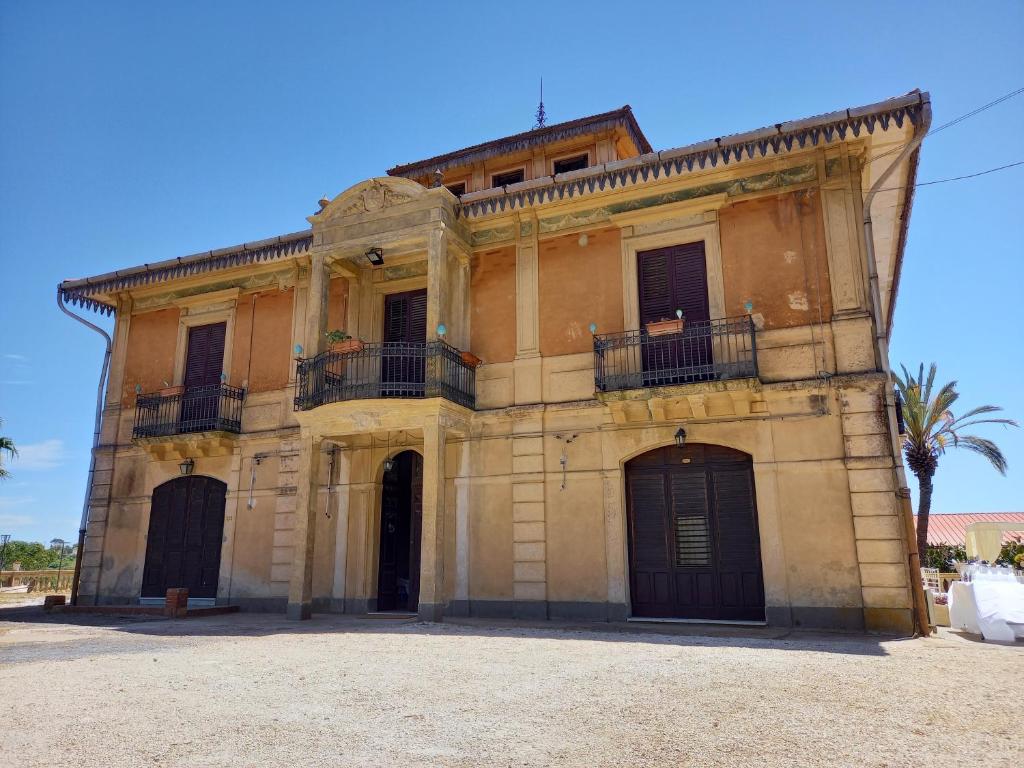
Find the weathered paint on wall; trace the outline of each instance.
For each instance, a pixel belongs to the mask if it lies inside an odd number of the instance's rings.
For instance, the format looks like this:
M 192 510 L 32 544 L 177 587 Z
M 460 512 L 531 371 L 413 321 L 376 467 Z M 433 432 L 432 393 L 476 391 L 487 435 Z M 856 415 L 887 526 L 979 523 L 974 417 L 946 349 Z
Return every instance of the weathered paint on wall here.
M 471 264 L 471 321 L 471 351 L 487 363 L 511 361 L 515 356 L 516 344 L 516 256 L 514 247 L 507 247 L 474 255 Z
M 280 389 L 286 385 L 294 354 L 291 348 L 294 289 L 246 295 L 239 298 L 235 318 L 235 333 L 230 379 L 230 383 L 239 387 L 246 381 L 248 393 L 257 393 Z
M 586 246 L 580 245 L 580 235 L 576 234 L 541 241 L 539 251 L 539 289 L 540 347 L 542 355 L 551 356 L 593 351 L 593 339 L 588 328 L 591 322 L 596 323 L 600 333 L 613 333 L 623 330 L 623 312 L 621 240 L 617 228 L 588 231 Z
M 813 190 L 809 194 L 802 191 L 740 202 L 719 211 L 722 252 L 722 262 L 727 316 L 747 315 L 746 302 L 752 303 L 752 312 L 763 316 L 765 329 L 793 327 L 831 320 L 832 311 L 824 228 L 819 197 Z
M 164 382 L 173 383 L 174 365 L 180 310 L 176 307 L 132 315 L 128 337 L 123 384 L 122 403 L 127 407 L 134 407 L 136 387 L 140 387 L 143 393 L 152 393 L 164 386 Z
M 348 297 L 349 284 L 347 279 L 339 277 L 330 279 L 328 302 L 328 330 L 343 330 L 352 333 L 347 327 Z

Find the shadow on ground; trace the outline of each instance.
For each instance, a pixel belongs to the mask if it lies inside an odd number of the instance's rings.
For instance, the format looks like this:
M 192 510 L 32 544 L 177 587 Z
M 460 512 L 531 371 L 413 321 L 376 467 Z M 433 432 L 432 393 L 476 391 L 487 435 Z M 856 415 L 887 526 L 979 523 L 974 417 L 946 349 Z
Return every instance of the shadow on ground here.
M 888 655 L 881 643 L 898 639 L 891 636 L 781 628 L 666 623 L 534 621 L 460 618 L 447 619 L 442 623 L 419 622 L 415 619 L 318 614 L 310 621 L 294 622 L 278 614 L 245 613 L 176 620 L 147 616 L 47 613 L 37 606 L 0 609 L 0 643 L 6 630 L 34 625 L 47 626 L 47 635 L 60 627 L 105 629 L 157 638 L 187 641 L 193 638 L 238 638 L 277 635 L 364 634 L 412 634 L 443 637 L 477 636 L 618 643 L 641 643 L 680 646 L 709 646 L 758 648 L 766 650 L 810 650 L 832 653 L 880 656 Z M 111 647 L 107 653 L 133 652 L 126 648 Z M 46 644 L 66 644 L 58 637 L 51 637 Z M 82 642 L 93 645 L 95 634 L 89 641 L 83 636 Z M 69 636 L 68 641 L 74 644 L 75 636 Z

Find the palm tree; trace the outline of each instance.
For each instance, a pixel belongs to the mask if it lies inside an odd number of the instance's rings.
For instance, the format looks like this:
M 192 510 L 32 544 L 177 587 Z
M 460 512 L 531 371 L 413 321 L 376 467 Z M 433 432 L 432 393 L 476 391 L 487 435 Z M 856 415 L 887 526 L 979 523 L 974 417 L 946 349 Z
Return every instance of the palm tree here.
M 12 439 L 4 436 L 0 435 L 0 479 L 6 479 L 11 474 L 4 467 L 2 463 L 2 455 L 5 451 L 12 458 L 19 455 Z M 2 426 L 2 420 L 0 420 L 0 426 Z
M 973 435 L 962 434 L 962 429 L 979 424 L 997 424 L 1017 426 L 1014 420 L 1003 418 L 976 418 L 982 415 L 1002 411 L 1001 407 L 986 404 L 972 409 L 956 418 L 951 409 L 959 397 L 955 381 L 947 383 L 933 393 L 936 374 L 936 364 L 932 363 L 925 379 L 923 363 L 915 379 L 902 365 L 903 377 L 894 376 L 903 401 L 902 409 L 905 425 L 903 446 L 908 466 L 919 481 L 919 499 L 917 523 L 917 545 L 923 559 L 927 544 L 927 533 L 933 488 L 932 479 L 937 469 L 939 458 L 949 448 L 961 448 L 983 455 L 1002 475 L 1006 473 L 1007 461 L 999 447 L 993 441 Z

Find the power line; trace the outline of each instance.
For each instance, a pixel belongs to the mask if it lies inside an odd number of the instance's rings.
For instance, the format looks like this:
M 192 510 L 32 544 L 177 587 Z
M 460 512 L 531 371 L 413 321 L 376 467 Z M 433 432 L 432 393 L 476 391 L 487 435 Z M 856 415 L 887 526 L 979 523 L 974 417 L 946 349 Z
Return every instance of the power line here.
M 918 187 L 934 185 L 974 178 L 1007 169 L 1019 166 L 1024 165 L 1024 160 L 993 168 L 969 174 L 948 178 L 916 183 L 912 185 L 907 185 L 885 188 L 877 190 L 878 192 L 887 191 L 895 191 L 905 189 L 911 186 Z
M 1024 87 L 1023 87 L 1000 97 L 995 100 L 962 115 L 942 125 L 932 129 L 926 134 L 924 138 L 928 138 L 934 134 L 953 126 L 961 122 L 979 114 L 1005 101 L 1024 93 Z M 868 154 L 864 159 L 865 163 L 888 156 L 902 150 L 902 147 L 898 147 L 876 155 Z

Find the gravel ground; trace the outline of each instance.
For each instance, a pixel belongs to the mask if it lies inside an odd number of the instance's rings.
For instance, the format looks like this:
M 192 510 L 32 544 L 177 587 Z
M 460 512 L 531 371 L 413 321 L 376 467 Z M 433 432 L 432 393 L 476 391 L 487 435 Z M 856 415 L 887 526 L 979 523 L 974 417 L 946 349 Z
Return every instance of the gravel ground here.
M 0 764 L 7 766 L 384 766 L 763 766 L 1019 766 L 1024 755 L 1024 709 L 1020 700 L 1024 647 L 984 644 L 950 633 L 924 641 L 761 630 L 589 627 L 480 622 L 434 624 L 325 616 L 298 625 L 275 616 L 239 615 L 182 621 L 46 616 L 37 608 L 0 610 Z

